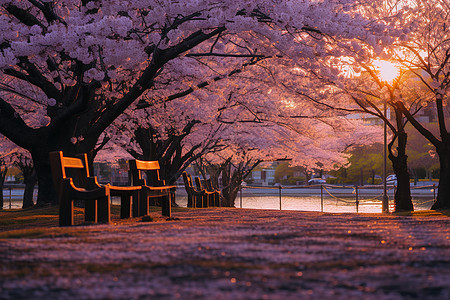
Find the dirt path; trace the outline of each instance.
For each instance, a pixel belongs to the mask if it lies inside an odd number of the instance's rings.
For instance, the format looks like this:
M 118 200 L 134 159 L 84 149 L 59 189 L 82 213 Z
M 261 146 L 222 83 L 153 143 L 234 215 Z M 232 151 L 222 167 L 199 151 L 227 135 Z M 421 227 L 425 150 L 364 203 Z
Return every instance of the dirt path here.
M 179 220 L 146 223 L 142 222 L 113 225 L 102 225 L 75 227 L 72 231 L 63 233 L 51 232 L 48 237 L 12 239 L 0 239 L 0 299 L 244 299 L 450 299 L 450 217 L 400 217 L 372 214 L 328 214 L 308 212 L 253 210 L 216 208 L 184 211 L 173 213 Z

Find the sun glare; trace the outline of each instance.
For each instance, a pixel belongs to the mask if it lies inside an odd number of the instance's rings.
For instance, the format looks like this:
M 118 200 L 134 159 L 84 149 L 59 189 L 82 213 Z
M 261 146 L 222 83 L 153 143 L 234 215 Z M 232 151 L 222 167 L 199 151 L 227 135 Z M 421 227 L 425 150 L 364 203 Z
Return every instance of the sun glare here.
M 400 71 L 398 67 L 392 63 L 388 61 L 376 60 L 373 64 L 378 72 L 381 80 L 387 82 L 393 82 L 393 80 L 399 76 Z

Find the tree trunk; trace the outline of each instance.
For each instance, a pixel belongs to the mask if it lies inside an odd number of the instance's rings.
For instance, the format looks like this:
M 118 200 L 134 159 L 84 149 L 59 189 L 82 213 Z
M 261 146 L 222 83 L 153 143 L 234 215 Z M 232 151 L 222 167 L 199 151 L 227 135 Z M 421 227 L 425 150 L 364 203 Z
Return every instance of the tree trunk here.
M 235 207 L 235 200 L 238 194 L 240 187 L 241 186 L 231 185 L 223 189 L 222 190 L 222 194 L 223 198 L 221 200 L 221 206 L 226 207 Z
M 38 153 L 32 152 L 34 168 L 35 168 L 38 185 L 38 189 L 37 206 L 56 205 L 58 204 L 58 199 L 56 190 L 54 186 L 50 164 L 49 159 L 49 154 L 47 151 Z
M 440 175 L 438 193 L 436 201 L 432 206 L 431 209 L 437 210 L 444 209 L 450 209 L 450 145 L 450 141 L 446 141 L 445 143 L 443 142 L 441 147 L 437 151 L 439 156 L 440 164 Z
M 228 207 L 235 207 L 235 200 L 239 191 L 242 182 L 243 174 L 242 166 L 240 165 L 237 167 L 232 169 L 232 164 L 230 159 L 228 159 L 222 169 L 222 194 L 223 198 L 221 200 L 221 206 Z
M 3 191 L 4 185 L 2 185 L 4 184 L 0 185 L 0 210 L 2 210 L 4 205 Z
M 2 210 L 4 205 L 4 201 L 3 194 L 4 183 L 5 181 L 8 168 L 6 167 L 5 167 L 0 170 L 0 210 Z
M 26 208 L 34 206 L 33 198 L 35 185 L 36 185 L 37 179 L 36 173 L 33 168 L 33 170 L 28 174 L 24 174 L 24 180 L 25 186 L 23 198 L 23 207 L 21 208 Z
M 392 151 L 389 151 L 389 158 L 392 162 L 393 168 L 397 178 L 397 187 L 394 198 L 395 208 L 395 212 L 402 211 L 412 211 L 414 210 L 411 197 L 410 186 L 410 178 L 407 165 L 406 145 L 407 141 L 407 134 L 404 132 L 398 132 L 398 139 L 397 156 L 393 155 Z
M 392 162 L 393 168 L 397 178 L 397 188 L 395 192 L 394 200 L 395 210 L 396 212 L 401 211 L 414 211 L 410 190 L 410 182 L 409 173 L 407 169 L 407 156 L 405 155 L 396 157 L 389 155 L 389 158 Z

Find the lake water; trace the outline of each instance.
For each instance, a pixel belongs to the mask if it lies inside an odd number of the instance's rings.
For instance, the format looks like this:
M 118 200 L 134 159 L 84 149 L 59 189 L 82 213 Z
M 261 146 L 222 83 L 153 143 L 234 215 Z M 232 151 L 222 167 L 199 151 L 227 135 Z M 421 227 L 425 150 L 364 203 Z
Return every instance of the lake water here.
M 235 203 L 235 207 L 242 208 L 284 210 L 319 211 L 341 213 L 346 212 L 353 213 L 357 212 L 364 213 L 379 213 L 382 209 L 381 197 L 382 191 L 379 186 L 375 188 L 369 187 L 363 188 L 345 187 L 327 186 L 321 190 L 320 187 L 296 188 L 283 187 L 281 191 L 281 198 L 279 188 L 256 188 L 248 187 L 243 189 L 242 193 L 238 194 Z M 417 188 L 412 188 L 412 192 L 413 202 L 415 210 L 428 210 L 433 204 L 436 191 L 432 186 L 427 185 Z M 22 208 L 22 203 L 23 189 L 19 188 L 4 189 L 3 193 L 4 197 L 4 209 L 15 208 Z M 184 187 L 178 187 L 177 192 L 176 201 L 179 206 L 187 207 L 187 197 Z M 394 192 L 391 187 L 388 191 L 390 203 L 390 211 L 393 211 L 393 206 Z M 114 197 L 112 200 L 113 204 L 120 204 L 120 198 Z M 356 205 L 356 198 L 358 198 L 358 205 Z

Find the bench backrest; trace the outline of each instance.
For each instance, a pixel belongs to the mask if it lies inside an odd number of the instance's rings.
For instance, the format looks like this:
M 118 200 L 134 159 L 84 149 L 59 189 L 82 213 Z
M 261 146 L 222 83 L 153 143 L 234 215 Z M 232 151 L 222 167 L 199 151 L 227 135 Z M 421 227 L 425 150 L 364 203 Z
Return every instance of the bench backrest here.
M 138 185 L 147 185 L 147 181 L 152 185 L 157 186 L 164 185 L 164 181 L 160 179 L 160 173 L 159 175 L 160 166 L 158 161 L 153 161 L 133 160 L 129 160 L 129 164 L 131 181 L 131 185 L 137 186 Z M 141 171 L 146 172 L 147 180 L 143 178 Z
M 189 193 L 188 189 L 194 189 L 191 175 L 184 171 L 182 174 L 184 183 L 185 185 L 186 191 Z
M 198 190 L 204 190 L 201 179 L 199 178 L 201 177 L 195 177 L 195 183 Z
M 61 193 L 62 181 L 67 178 L 73 178 L 75 185 L 82 187 L 90 175 L 89 172 L 87 156 L 86 154 L 76 155 L 79 157 L 65 157 L 62 151 L 57 151 L 49 153 L 50 159 L 50 165 L 51 165 L 53 181 L 57 190 L 59 195 Z
M 216 191 L 216 190 L 212 183 L 212 181 L 210 178 L 205 181 L 206 185 L 206 189 L 209 191 Z

